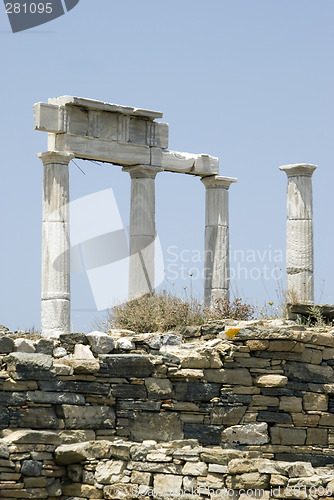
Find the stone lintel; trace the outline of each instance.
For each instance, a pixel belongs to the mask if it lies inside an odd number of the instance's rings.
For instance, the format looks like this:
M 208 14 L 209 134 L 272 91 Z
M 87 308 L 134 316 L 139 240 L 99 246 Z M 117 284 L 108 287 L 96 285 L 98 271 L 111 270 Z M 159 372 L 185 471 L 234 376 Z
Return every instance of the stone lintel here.
M 279 168 L 280 170 L 286 172 L 286 173 L 288 177 L 299 176 L 304 176 L 311 177 L 313 173 L 317 167 L 317 165 L 309 164 L 289 164 L 291 165 L 287 165 L 281 166 Z
M 83 108 L 94 110 L 114 112 L 144 118 L 151 120 L 158 118 L 162 118 L 163 114 L 162 112 L 132 107 L 109 103 L 101 101 L 90 99 L 72 96 L 59 96 L 61 97 L 52 98 L 48 99 L 48 104 L 60 106 L 77 106 Z
M 42 160 L 43 164 L 43 165 L 52 164 L 61 164 L 68 165 L 68 163 L 76 156 L 73 154 L 68 152 L 56 151 L 46 151 L 48 152 L 37 153 L 37 156 Z
M 221 188 L 226 189 L 228 190 L 231 184 L 237 182 L 238 178 L 233 178 L 215 175 L 213 176 L 207 176 L 202 178 L 201 180 L 207 189 L 210 188 Z
M 154 179 L 156 177 L 157 173 L 161 172 L 165 169 L 159 167 L 155 167 L 148 165 L 135 165 L 131 166 L 127 166 L 122 168 L 122 171 L 126 172 L 130 174 L 131 178 L 152 178 Z
M 152 147 L 151 150 L 151 165 L 161 167 L 165 170 L 176 172 L 186 173 L 194 175 L 204 176 L 215 175 L 219 174 L 219 161 L 217 157 L 214 157 L 207 154 L 194 154 L 182 152 L 166 150 L 160 148 Z

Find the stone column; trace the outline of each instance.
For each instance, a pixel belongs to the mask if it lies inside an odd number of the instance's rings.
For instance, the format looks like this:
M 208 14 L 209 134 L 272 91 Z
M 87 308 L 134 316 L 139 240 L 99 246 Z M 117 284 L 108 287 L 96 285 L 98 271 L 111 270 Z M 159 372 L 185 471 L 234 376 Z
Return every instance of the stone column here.
M 50 337 L 59 333 L 70 332 L 70 252 L 69 229 L 69 162 L 75 156 L 69 153 L 51 151 L 38 154 L 44 165 L 43 198 L 42 239 L 42 293 L 41 316 L 41 332 L 43 337 Z
M 218 176 L 209 176 L 201 179 L 206 189 L 206 207 L 205 230 L 204 272 L 204 304 L 208 307 L 212 308 L 217 298 L 225 298 L 229 299 L 229 282 L 230 276 L 229 253 L 229 188 L 232 183 L 237 182 L 238 179 Z
M 130 229 L 130 253 L 129 276 L 129 299 L 133 299 L 137 297 L 154 291 L 154 253 L 156 232 L 155 223 L 155 178 L 157 173 L 164 169 L 143 165 L 134 165 L 136 166 L 123 167 L 123 171 L 129 172 L 131 179 Z
M 295 164 L 291 165 L 280 166 L 280 170 L 285 171 L 288 177 L 287 200 L 286 254 L 287 278 L 287 301 L 294 303 L 314 303 L 313 245 L 313 219 L 312 182 L 311 177 L 317 166 L 308 164 Z

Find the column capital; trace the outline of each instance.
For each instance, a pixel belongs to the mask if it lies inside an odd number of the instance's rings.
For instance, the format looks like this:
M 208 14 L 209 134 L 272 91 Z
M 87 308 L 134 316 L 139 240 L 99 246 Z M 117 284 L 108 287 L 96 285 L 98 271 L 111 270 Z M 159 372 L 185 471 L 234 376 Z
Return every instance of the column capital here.
M 202 183 L 204 184 L 206 189 L 211 188 L 222 188 L 228 190 L 231 184 L 237 182 L 238 178 L 233 178 L 221 176 L 213 175 L 215 176 L 206 176 L 201 178 Z
M 130 174 L 131 178 L 150 178 L 154 179 L 158 173 L 164 170 L 163 168 L 151 166 L 149 165 L 135 165 L 131 166 L 126 166 L 122 168 L 122 171 L 127 172 Z
M 75 156 L 73 153 L 57 151 L 46 151 L 48 152 L 37 153 L 37 156 L 42 160 L 43 164 L 43 165 L 52 164 L 61 164 L 68 165 L 69 163 Z
M 279 169 L 287 174 L 288 177 L 299 176 L 303 176 L 312 177 L 313 173 L 317 167 L 317 165 L 309 164 L 292 164 L 288 165 L 280 166 Z

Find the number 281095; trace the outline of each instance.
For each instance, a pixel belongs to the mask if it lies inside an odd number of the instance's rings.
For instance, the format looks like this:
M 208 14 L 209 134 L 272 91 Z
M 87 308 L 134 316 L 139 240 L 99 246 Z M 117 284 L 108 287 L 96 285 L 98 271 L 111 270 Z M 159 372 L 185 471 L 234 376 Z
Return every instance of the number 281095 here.
M 51 14 L 52 12 L 52 2 L 47 3 L 43 3 L 24 3 L 23 4 L 17 3 L 6 3 L 5 5 L 7 14 L 44 14 L 42 13 Z

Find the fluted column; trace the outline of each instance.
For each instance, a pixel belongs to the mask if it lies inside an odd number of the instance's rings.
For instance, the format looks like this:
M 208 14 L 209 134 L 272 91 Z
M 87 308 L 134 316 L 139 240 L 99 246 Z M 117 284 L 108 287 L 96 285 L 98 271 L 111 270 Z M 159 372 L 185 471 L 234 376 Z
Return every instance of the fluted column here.
M 313 238 L 313 211 L 312 188 L 312 174 L 318 166 L 307 164 L 295 164 L 282 166 L 279 168 L 286 173 L 288 178 L 287 199 L 286 253 L 287 279 L 287 298 L 288 302 L 299 303 L 314 303 Z
M 129 275 L 129 300 L 154 291 L 154 253 L 156 232 L 155 223 L 155 175 L 163 169 L 144 165 L 136 165 L 129 167 L 123 167 L 123 171 L 129 172 L 131 179 L 130 225 L 130 252 Z
M 69 153 L 51 151 L 38 154 L 44 165 L 43 196 L 42 241 L 42 293 L 41 316 L 41 332 L 43 337 L 48 337 L 58 333 L 70 332 L 70 252 L 69 229 L 69 162 L 75 156 Z
M 217 298 L 225 298 L 229 299 L 229 281 L 230 275 L 229 252 L 229 188 L 231 184 L 237 181 L 238 179 L 218 176 L 209 176 L 201 179 L 206 189 L 206 195 L 205 240 L 204 263 L 204 302 L 206 306 L 212 308 Z

